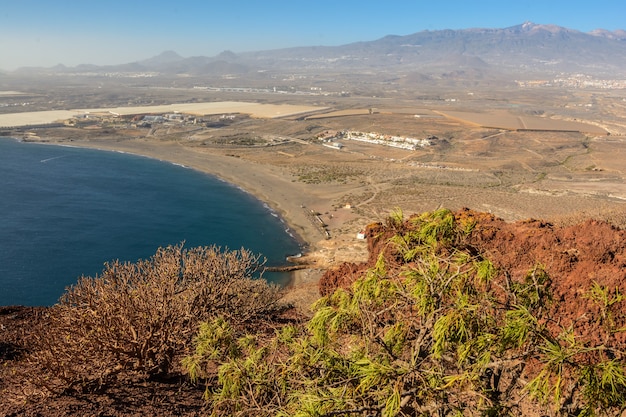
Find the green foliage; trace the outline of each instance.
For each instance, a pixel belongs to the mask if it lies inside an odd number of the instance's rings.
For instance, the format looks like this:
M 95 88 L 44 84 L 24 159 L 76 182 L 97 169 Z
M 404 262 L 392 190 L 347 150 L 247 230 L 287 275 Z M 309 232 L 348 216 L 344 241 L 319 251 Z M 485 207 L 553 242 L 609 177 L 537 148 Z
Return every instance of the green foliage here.
M 526 306 L 515 306 L 511 309 L 506 311 L 503 324 L 500 329 L 499 339 L 503 349 L 520 348 L 526 344 L 533 335 L 541 333 L 536 317 L 530 311 Z
M 622 332 L 626 329 L 615 329 L 614 315 L 619 312 L 618 308 L 624 300 L 624 294 L 623 296 L 617 287 L 612 291 L 608 288 L 600 285 L 594 281 L 591 288 L 586 296 L 599 307 L 600 311 L 602 325 L 607 329 L 616 332 Z
M 410 220 L 412 225 L 417 228 L 417 232 L 418 242 L 430 246 L 437 244 L 449 244 L 458 233 L 455 222 L 454 215 L 450 210 L 444 209 L 440 209 L 433 212 L 427 212 Z
M 516 304 L 522 305 L 532 309 L 539 307 L 543 303 L 550 301 L 551 296 L 549 290 L 550 278 L 542 265 L 536 265 L 533 269 L 528 272 L 523 282 L 515 282 L 511 283 L 511 291 Z
M 623 409 L 626 405 L 626 370 L 623 362 L 615 359 L 610 359 L 599 362 L 593 365 L 583 366 L 580 371 L 580 381 L 583 388 L 582 395 L 586 402 L 584 410 L 587 415 L 593 415 L 595 410 L 617 406 Z
M 481 281 L 485 283 L 489 283 L 497 274 L 497 270 L 489 260 L 485 259 L 482 259 L 476 262 L 476 277 Z
M 553 402 L 558 405 L 561 401 L 562 392 L 564 381 L 564 371 L 570 359 L 578 353 L 580 348 L 575 341 L 572 332 L 568 331 L 563 333 L 559 339 L 551 339 L 547 338 L 538 347 L 539 353 L 542 359 L 542 368 L 536 377 L 527 385 L 526 389 L 534 396 L 545 402 L 552 396 Z
M 387 226 L 396 229 L 400 228 L 403 225 L 404 221 L 404 214 L 401 208 L 395 208 L 390 214 L 388 218 L 387 219 Z
M 190 374 L 208 368 L 209 363 L 218 363 L 218 382 L 206 377 L 208 406 L 214 414 L 302 416 L 423 415 L 455 416 L 466 415 L 523 415 L 528 405 L 552 415 L 593 415 L 626 407 L 626 374 L 623 355 L 612 338 L 599 345 L 579 342 L 574 327 L 563 328 L 549 317 L 547 307 L 551 301 L 551 279 L 540 264 L 517 279 L 498 269 L 468 244 L 467 237 L 475 226 L 471 221 L 457 222 L 451 211 L 440 210 L 406 219 L 399 210 L 393 213 L 386 226 L 394 233 L 372 267 L 348 288 L 339 289 L 315 302 L 313 317 L 306 323 L 277 330 L 275 337 L 268 341 L 234 345 L 221 325 L 203 326 L 196 342 L 198 356 L 185 362 Z M 589 297 L 606 310 L 605 321 L 609 327 L 614 324 L 608 317 L 623 307 L 620 293 L 593 286 Z M 205 331 L 216 332 L 213 336 L 202 335 Z
M 228 356 L 240 356 L 240 349 L 234 338 L 234 333 L 232 329 L 224 319 L 220 317 L 210 322 L 204 322 L 200 324 L 198 334 L 195 338 L 195 354 L 183 358 L 183 365 L 188 371 L 192 382 L 197 382 L 200 376 L 201 371 L 201 363 L 207 360 L 215 360 L 223 358 L 228 352 Z

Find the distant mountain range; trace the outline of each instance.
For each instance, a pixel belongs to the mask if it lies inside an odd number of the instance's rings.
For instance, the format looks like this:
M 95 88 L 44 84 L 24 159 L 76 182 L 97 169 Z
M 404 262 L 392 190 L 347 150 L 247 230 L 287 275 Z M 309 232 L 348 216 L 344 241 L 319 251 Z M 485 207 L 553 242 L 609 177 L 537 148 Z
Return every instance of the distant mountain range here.
M 609 31 L 601 29 L 586 33 L 553 25 L 544 25 L 527 22 L 519 25 L 502 29 L 479 29 L 424 31 L 404 36 L 387 36 L 378 40 L 359 42 L 338 46 L 312 46 L 251 52 L 237 54 L 227 51 L 213 57 L 202 56 L 185 58 L 170 50 L 150 59 L 122 65 L 108 66 L 81 65 L 71 68 L 60 66 L 46 69 L 38 68 L 22 68 L 15 72 L 54 72 L 58 73 L 93 72 L 156 72 L 167 75 L 186 74 L 193 76 L 250 73 L 262 70 L 299 71 L 326 73 L 369 71 L 432 74 L 460 70 L 478 77 L 491 73 L 540 75 L 566 73 L 580 73 L 609 78 L 626 77 L 626 30 Z

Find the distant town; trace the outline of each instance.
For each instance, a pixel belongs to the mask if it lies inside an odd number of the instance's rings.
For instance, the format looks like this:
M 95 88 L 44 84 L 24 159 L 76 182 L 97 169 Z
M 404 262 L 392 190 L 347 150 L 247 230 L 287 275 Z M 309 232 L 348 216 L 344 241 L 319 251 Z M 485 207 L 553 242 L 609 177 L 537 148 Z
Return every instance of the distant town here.
M 517 81 L 518 87 L 557 87 L 580 88 L 614 89 L 626 89 L 626 79 L 597 79 L 585 74 L 575 74 L 573 75 L 563 75 L 565 76 L 547 80 L 533 80 Z

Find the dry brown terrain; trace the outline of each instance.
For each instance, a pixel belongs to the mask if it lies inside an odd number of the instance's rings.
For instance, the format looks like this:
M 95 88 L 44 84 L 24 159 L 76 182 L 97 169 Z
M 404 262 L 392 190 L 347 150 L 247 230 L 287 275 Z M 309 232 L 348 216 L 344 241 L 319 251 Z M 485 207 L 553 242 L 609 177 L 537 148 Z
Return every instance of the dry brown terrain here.
M 557 220 L 580 216 L 621 219 L 626 202 L 623 160 L 626 138 L 619 136 L 597 136 L 576 132 L 540 131 L 517 131 L 484 128 L 445 118 L 415 117 L 416 112 L 405 110 L 397 112 L 380 108 L 380 113 L 351 115 L 311 120 L 294 117 L 274 119 L 239 116 L 227 124 L 207 122 L 209 127 L 174 122 L 154 125 L 150 128 L 133 127 L 128 121 L 109 119 L 97 125 L 36 130 L 34 140 L 130 152 L 179 163 L 220 177 L 243 188 L 269 204 L 285 218 L 295 232 L 309 245 L 308 256 L 301 260 L 312 267 L 295 274 L 295 283 L 313 285 L 323 269 L 341 262 L 365 258 L 365 244 L 355 236 L 369 223 L 380 220 L 397 208 L 409 214 L 444 207 L 455 209 L 465 207 L 488 212 L 507 220 L 534 218 Z M 353 130 L 419 138 L 436 137 L 432 145 L 414 150 L 399 149 L 382 145 L 344 140 L 342 149 L 329 148 L 316 138 L 321 132 Z M 296 296 L 304 305 L 313 298 L 306 290 Z
M 94 87 L 67 88 L 54 85 L 32 92 L 26 83 L 12 88 L 0 112 L 13 121 L 19 117 L 14 110 L 34 111 L 57 109 L 129 109 L 115 112 L 129 117 L 102 114 L 99 119 L 64 127 L 3 129 L 0 135 L 31 141 L 130 152 L 185 165 L 234 183 L 275 208 L 309 247 L 301 261 L 309 267 L 295 273 L 294 286 L 286 298 L 306 312 L 318 295 L 318 279 L 328 269 L 349 262 L 359 262 L 368 260 L 368 243 L 355 237 L 370 224 L 385 219 L 393 210 L 402 210 L 406 215 L 445 207 L 457 211 L 465 206 L 510 222 L 545 218 L 556 225 L 572 225 L 588 218 L 605 219 L 618 226 L 626 227 L 626 189 L 624 155 L 626 148 L 626 100 L 622 91 L 563 91 L 534 89 L 472 92 L 445 90 L 428 93 L 404 89 L 397 100 L 382 84 L 370 84 L 361 96 L 327 98 L 316 96 L 197 92 L 190 87 L 175 88 L 110 86 L 103 92 Z M 201 389 L 175 381 L 134 382 L 93 397 L 62 397 L 52 400 L 27 402 L 24 395 L 0 403 L 0 412 L 8 415 L 57 416 L 81 413 L 85 415 L 202 415 Z M 0 374 L 4 387 L 11 382 L 11 368 L 28 342 L 28 323 L 45 320 L 45 312 L 35 309 L 1 309 L 0 324 L 11 332 L 4 332 L 0 351 L 4 373 Z M 190 100 L 190 104 L 236 102 L 297 106 L 277 115 L 278 107 L 266 107 L 266 114 L 255 113 L 260 107 L 215 110 L 215 116 L 205 109 L 199 123 L 172 121 L 142 127 L 131 115 L 156 111 L 176 111 L 169 105 Z M 443 117 L 454 112 L 479 112 L 518 119 L 531 117 L 552 124 L 555 119 L 579 122 L 603 129 L 589 133 L 549 131 L 515 131 L 516 126 L 487 127 L 475 120 Z M 342 149 L 329 148 L 318 138 L 326 132 L 338 132 L 347 130 L 420 138 L 436 137 L 429 146 L 408 150 L 364 142 L 341 140 Z M 485 217 L 504 230 L 515 229 L 522 232 L 541 223 L 531 221 L 508 227 L 501 220 Z M 328 112 L 304 119 L 301 113 L 327 108 Z M 244 113 L 226 121 L 219 118 L 222 112 Z M 445 97 L 463 97 L 458 101 L 449 101 Z M 505 241 L 492 240 L 493 248 Z M 587 222 L 585 230 L 595 230 Z
M 479 126 L 511 130 L 559 131 L 569 131 L 580 132 L 597 135 L 606 135 L 607 131 L 600 127 L 587 123 L 575 121 L 568 121 L 534 116 L 522 115 L 515 115 L 505 111 L 489 111 L 481 113 L 450 111 L 445 111 L 444 115 L 448 117 Z

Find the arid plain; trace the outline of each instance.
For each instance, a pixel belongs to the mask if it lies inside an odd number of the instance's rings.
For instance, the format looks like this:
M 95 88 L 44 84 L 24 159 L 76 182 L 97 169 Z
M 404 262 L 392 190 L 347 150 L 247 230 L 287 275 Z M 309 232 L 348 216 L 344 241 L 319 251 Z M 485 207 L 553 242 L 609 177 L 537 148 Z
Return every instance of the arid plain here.
M 274 94 L 234 91 L 211 91 L 193 88 L 193 83 L 162 88 L 163 79 L 148 87 L 102 79 L 98 86 L 90 78 L 1 84 L 8 93 L 0 96 L 1 135 L 21 140 L 135 153 L 184 165 L 222 178 L 257 196 L 280 213 L 307 246 L 282 301 L 293 305 L 292 313 L 308 317 L 328 276 L 343 274 L 349 261 L 359 264 L 368 258 L 368 241 L 356 237 L 370 223 L 386 220 L 390 213 L 401 209 L 404 215 L 445 207 L 454 210 L 466 207 L 516 222 L 507 226 L 495 218 L 482 229 L 492 245 L 488 256 L 516 260 L 525 271 L 535 262 L 579 267 L 569 276 L 555 269 L 561 286 L 576 292 L 613 259 L 623 259 L 622 231 L 581 220 L 593 217 L 626 228 L 626 189 L 624 155 L 626 147 L 626 91 L 546 88 L 459 89 L 433 86 L 431 91 L 390 90 L 363 90 L 358 94 Z M 46 326 L 47 309 L 3 307 L 0 313 L 4 338 L 1 415 L 62 416 L 80 414 L 107 415 L 199 415 L 205 410 L 204 387 L 186 383 L 181 375 L 168 382 L 121 378 L 101 393 L 51 396 L 29 395 L 33 369 L 20 355 L 41 326 Z M 41 117 L 36 111 L 65 111 L 60 119 L 39 121 L 40 125 L 14 126 L 19 117 Z M 569 240 L 564 234 L 545 239 L 555 229 L 541 221 L 523 221 L 532 218 L 571 226 Z M 611 269 L 606 285 L 615 286 L 621 274 Z M 523 129 L 531 123 L 537 130 Z M 588 258 L 609 260 L 585 262 Z M 568 309 L 577 303 L 562 303 Z M 534 415 L 525 408 L 523 415 Z
M 185 86 L 173 88 L 108 86 L 104 89 L 56 84 L 42 93 L 15 86 L 0 97 L 6 103 L 29 103 L 19 108 L 10 105 L 0 108 L 0 134 L 18 139 L 130 152 L 182 164 L 217 176 L 250 192 L 277 210 L 309 247 L 302 261 L 310 267 L 297 273 L 296 282 L 312 284 L 322 270 L 342 262 L 365 259 L 367 245 L 356 236 L 367 224 L 382 220 L 396 209 L 408 214 L 444 207 L 454 209 L 465 207 L 492 213 L 506 220 L 537 218 L 566 223 L 585 217 L 605 218 L 623 227 L 626 223 L 626 92 L 622 90 L 538 88 L 510 87 L 488 91 L 446 88 L 413 97 L 387 92 L 382 98 L 373 95 L 274 94 L 232 91 L 211 91 Z M 61 102 L 65 111 L 55 125 L 23 126 L 24 110 L 41 111 L 58 110 Z M 394 138 L 424 140 L 410 149 L 390 145 Z M 346 132 L 381 137 L 382 141 L 350 139 Z M 169 116 L 162 119 L 148 119 L 144 116 Z

